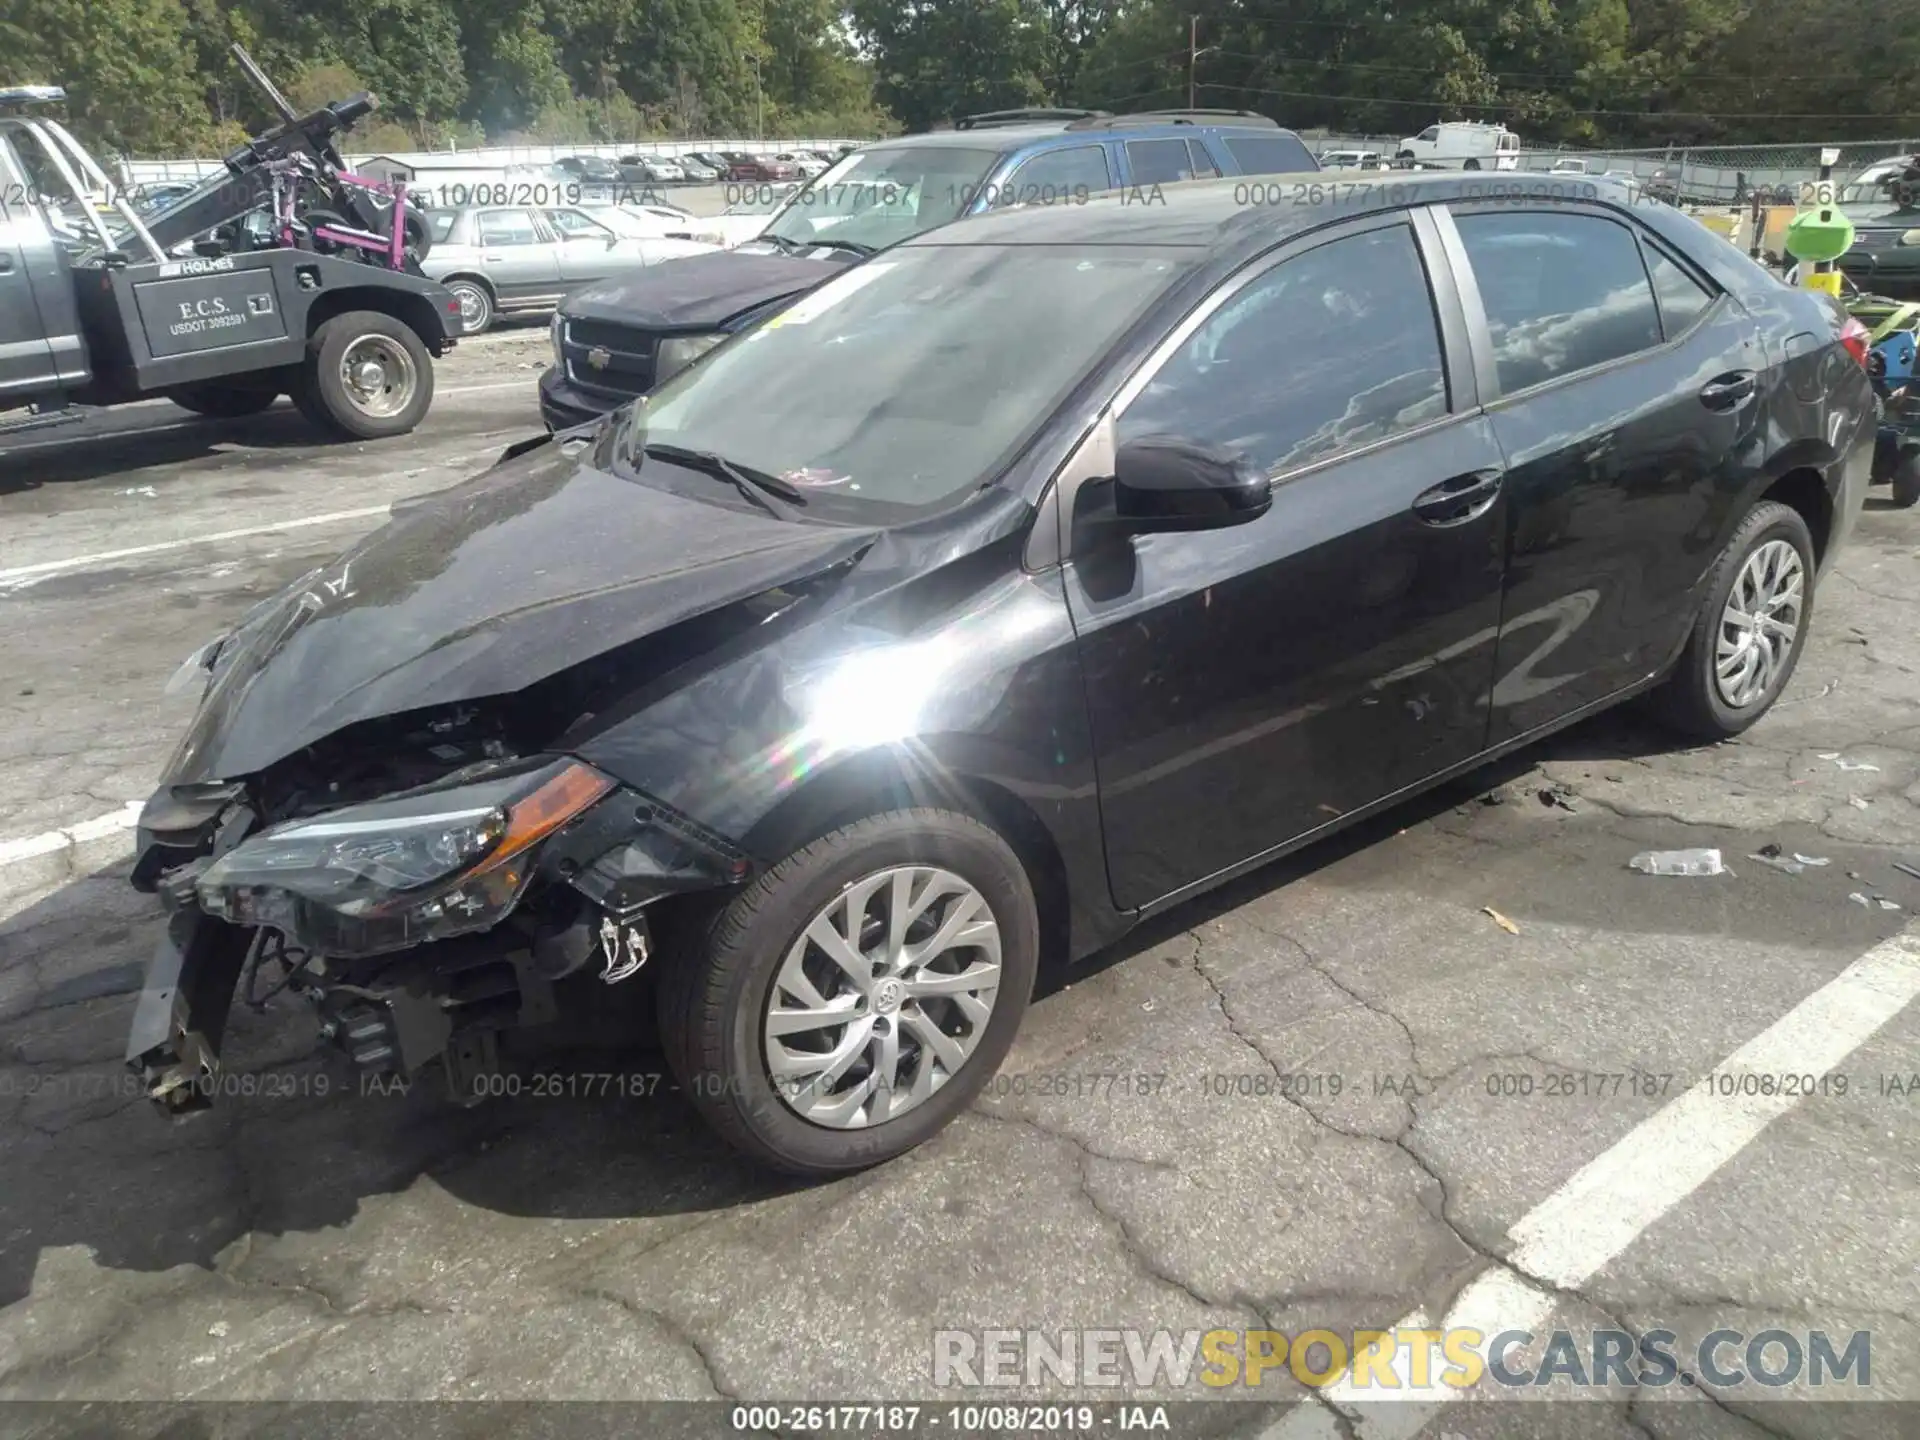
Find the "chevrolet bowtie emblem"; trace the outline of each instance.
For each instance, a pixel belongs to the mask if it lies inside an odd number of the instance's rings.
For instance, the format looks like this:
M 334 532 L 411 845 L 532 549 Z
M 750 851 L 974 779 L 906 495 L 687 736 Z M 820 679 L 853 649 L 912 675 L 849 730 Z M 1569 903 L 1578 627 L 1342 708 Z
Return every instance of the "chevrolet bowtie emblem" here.
M 588 352 L 586 358 L 588 365 L 597 370 L 602 370 L 609 364 L 612 358 L 610 351 L 603 347 L 595 347 Z

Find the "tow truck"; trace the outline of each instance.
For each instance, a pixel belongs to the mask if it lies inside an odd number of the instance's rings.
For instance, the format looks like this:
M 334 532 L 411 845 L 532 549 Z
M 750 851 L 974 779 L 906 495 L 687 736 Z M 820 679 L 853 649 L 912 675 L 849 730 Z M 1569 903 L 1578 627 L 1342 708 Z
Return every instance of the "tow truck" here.
M 334 222 L 378 236 L 405 208 L 353 182 L 336 139 L 377 106 L 365 91 L 301 117 L 240 46 L 234 56 L 280 117 L 280 123 L 249 140 L 188 192 L 145 214 L 62 124 L 43 110 L 66 99 L 56 85 L 0 89 L 0 448 L 16 433 L 82 420 L 90 409 L 164 397 L 198 414 L 225 418 L 254 414 L 288 394 L 308 420 L 337 436 L 367 440 L 410 432 L 427 413 L 433 394 L 433 360 L 449 352 L 460 329 L 458 298 L 420 273 L 416 253 L 393 246 L 397 264 L 378 263 L 363 251 L 301 243 L 318 230 L 293 215 L 284 186 L 291 165 L 312 181 Z

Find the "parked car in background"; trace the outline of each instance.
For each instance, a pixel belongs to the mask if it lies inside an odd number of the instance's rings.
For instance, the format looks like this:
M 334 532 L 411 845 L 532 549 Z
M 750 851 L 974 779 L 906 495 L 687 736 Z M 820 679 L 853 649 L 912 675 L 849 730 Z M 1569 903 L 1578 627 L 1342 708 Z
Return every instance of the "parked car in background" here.
M 1901 202 L 1853 214 L 1856 236 L 1852 247 L 1837 263 L 1839 270 L 1861 290 L 1899 301 L 1920 301 L 1920 184 L 1900 191 Z
M 553 168 L 558 172 L 583 181 L 605 184 L 616 184 L 624 178 L 618 163 L 605 157 L 596 155 L 577 155 L 562 158 L 554 162 Z
M 1582 176 L 1590 173 L 1589 162 L 1583 158 L 1573 157 L 1563 157 L 1555 160 L 1547 173 L 1558 176 Z
M 1641 189 L 1646 198 L 1674 205 L 1681 204 L 1682 194 L 1678 169 L 1670 167 L 1656 168 L 1642 183 Z
M 696 183 L 710 183 L 720 179 L 722 173 L 719 168 L 691 155 L 683 155 L 676 158 L 687 180 Z
M 667 184 L 683 182 L 689 177 L 679 160 L 668 157 L 636 154 L 622 157 L 617 161 L 622 179 L 647 184 Z
M 829 163 L 810 152 L 804 151 L 776 153 L 772 158 L 779 162 L 791 165 L 797 170 L 802 178 L 810 179 L 825 171 Z
M 1360 150 L 1336 150 L 1323 151 L 1318 158 L 1321 169 L 1328 170 L 1377 170 L 1387 168 L 1387 163 L 1379 152 Z
M 1056 974 L 1186 900 L 1607 708 L 1640 695 L 1680 734 L 1715 742 L 1747 732 L 1786 688 L 1865 493 L 1876 409 L 1856 325 L 1821 296 L 1789 289 L 1683 215 L 1604 193 L 1524 204 L 1451 174 L 1394 184 L 1305 186 L 1296 203 L 1250 206 L 1242 179 L 1164 186 L 1161 202 L 1019 207 L 909 239 L 708 355 L 574 445 L 534 442 L 465 486 L 402 505 L 388 526 L 264 604 L 205 656 L 202 704 L 140 817 L 131 879 L 169 909 L 126 1049 L 144 1092 L 171 1111 L 221 1101 L 220 1040 L 249 955 L 266 958 L 370 1089 L 443 1065 L 458 1099 L 500 1094 L 502 1034 L 622 984 L 647 985 L 680 1092 L 724 1140 L 767 1167 L 840 1175 L 912 1150 L 968 1109 L 1012 1049 L 1043 964 Z
M 690 239 L 690 227 L 680 238 L 648 233 L 645 217 L 621 215 L 618 207 L 478 207 L 430 213 L 429 224 L 435 241 L 422 266 L 427 275 L 445 285 L 460 302 L 462 334 L 473 335 L 489 330 L 500 314 L 550 309 L 569 291 L 664 262 L 712 252 L 714 247 Z
M 723 254 L 696 257 L 568 297 L 555 330 L 555 362 L 539 379 L 542 416 L 553 429 L 579 424 L 626 403 L 700 352 L 880 249 L 969 215 L 1026 205 L 1080 205 L 1115 188 L 1136 187 L 1147 197 L 1158 186 L 1206 176 L 1255 176 L 1317 171 L 1316 162 L 1298 136 L 1266 117 L 1245 112 L 1181 111 L 1125 115 L 1049 109 L 992 112 L 964 118 L 951 130 L 900 137 L 859 148 L 786 198 L 749 239 Z M 1246 195 L 1251 203 L 1287 203 L 1290 193 L 1279 186 Z M 740 198 L 766 203 L 777 188 L 769 183 Z M 715 239 L 718 226 L 697 228 L 695 234 Z
M 1518 135 L 1501 124 L 1488 122 L 1443 122 L 1426 128 L 1418 134 L 1400 141 L 1394 158 L 1402 164 L 1428 168 L 1511 171 L 1517 168 L 1521 145 Z
M 757 155 L 746 152 L 725 152 L 729 164 L 724 178 L 730 182 L 752 183 L 797 180 L 802 178 L 800 168 L 790 162 L 777 160 L 770 155 Z
M 718 152 L 689 152 L 688 156 L 682 159 L 690 158 L 711 170 L 716 178 L 724 179 L 731 163 L 727 157 Z

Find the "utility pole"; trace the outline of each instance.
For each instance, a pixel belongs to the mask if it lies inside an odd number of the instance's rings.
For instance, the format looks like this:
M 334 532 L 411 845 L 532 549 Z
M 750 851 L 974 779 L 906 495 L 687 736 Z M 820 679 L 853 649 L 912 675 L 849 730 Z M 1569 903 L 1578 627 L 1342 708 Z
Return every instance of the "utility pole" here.
M 1197 109 L 1197 61 L 1199 52 L 1197 46 L 1197 15 L 1190 16 L 1189 51 L 1189 87 L 1188 110 Z
M 1189 81 L 1188 110 L 1197 109 L 1197 61 L 1201 56 L 1219 50 L 1219 46 L 1215 45 L 1202 48 L 1197 46 L 1197 30 L 1198 16 L 1190 16 L 1189 35 L 1189 60 L 1188 75 Z

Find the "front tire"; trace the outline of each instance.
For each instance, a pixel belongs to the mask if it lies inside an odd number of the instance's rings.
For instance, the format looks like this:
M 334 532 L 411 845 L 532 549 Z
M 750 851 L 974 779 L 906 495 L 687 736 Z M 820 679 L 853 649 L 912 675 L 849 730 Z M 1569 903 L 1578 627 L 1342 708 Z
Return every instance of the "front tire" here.
M 1745 731 L 1768 711 L 1789 680 L 1804 645 L 1813 610 L 1815 563 L 1811 535 L 1800 513 L 1777 502 L 1762 502 L 1742 521 L 1715 565 L 1705 600 L 1675 670 L 1650 697 L 1655 713 L 1680 732 L 1708 740 L 1728 739 Z
M 1482 168 L 1478 159 L 1474 158 L 1469 158 L 1464 162 L 1463 169 L 1470 171 L 1477 171 Z
M 327 429 L 353 439 L 385 438 L 411 432 L 425 415 L 433 399 L 434 375 L 431 358 L 417 334 L 401 321 L 378 311 L 349 311 L 326 321 L 311 337 L 296 402 L 304 414 Z
M 1030 881 L 1017 856 L 1000 836 L 970 817 L 938 810 L 907 810 L 856 821 L 800 848 L 735 897 L 692 949 L 663 970 L 660 997 L 662 1035 L 669 1063 L 702 1116 L 735 1148 L 772 1168 L 813 1177 L 842 1174 L 883 1162 L 926 1141 L 972 1101 L 1006 1057 L 1029 1001 L 1038 964 L 1038 920 Z

